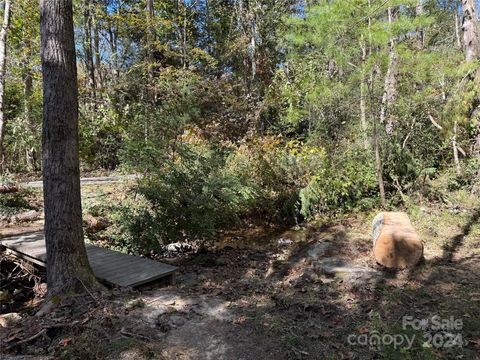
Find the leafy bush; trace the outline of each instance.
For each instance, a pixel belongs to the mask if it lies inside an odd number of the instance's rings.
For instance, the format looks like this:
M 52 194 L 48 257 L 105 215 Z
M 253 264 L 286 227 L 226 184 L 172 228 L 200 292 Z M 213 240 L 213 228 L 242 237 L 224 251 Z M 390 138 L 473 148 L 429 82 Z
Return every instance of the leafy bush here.
M 374 168 L 368 161 L 367 157 L 362 152 L 354 151 L 343 156 L 342 159 L 332 159 L 324 164 L 324 165 L 311 179 L 307 186 L 300 191 L 301 210 L 301 214 L 308 218 L 313 217 L 315 214 L 327 212 L 337 213 L 342 211 L 351 210 L 357 207 L 365 209 L 373 206 L 376 201 L 372 199 L 377 193 L 377 185 Z
M 219 229 L 231 226 L 239 221 L 242 214 L 246 213 L 257 196 L 256 189 L 235 174 L 224 168 L 224 162 L 221 156 L 210 150 L 206 151 L 186 145 L 182 150 L 181 156 L 165 165 L 160 171 L 140 181 L 136 190 L 137 195 L 141 196 L 143 203 L 135 209 L 129 208 L 122 208 L 120 216 L 120 222 L 128 234 L 127 242 L 132 242 L 131 247 L 138 252 L 160 249 L 160 245 L 175 241 L 189 240 L 208 241 Z
M 95 169 L 101 168 L 109 170 L 115 169 L 119 164 L 118 153 L 121 147 L 123 130 L 119 115 L 113 108 L 113 104 L 100 104 L 95 111 L 91 111 L 83 107 L 80 112 L 81 116 L 80 123 L 80 156 L 83 163 Z
M 299 141 L 291 141 L 285 142 L 281 136 L 254 137 L 249 141 L 242 144 L 229 158 L 227 166 L 235 170 L 238 175 L 244 177 L 246 181 L 253 183 L 259 190 L 260 194 L 252 211 L 266 220 L 288 224 L 298 221 L 299 210 L 298 206 L 299 190 L 308 183 L 308 180 L 324 160 L 325 154 L 324 148 L 305 144 Z
M 15 193 L 0 194 L 0 216 L 9 216 L 17 214 L 23 210 L 34 209 L 34 207 L 29 203 L 28 198 L 31 194 L 31 192 L 27 190 L 23 189 Z
M 451 168 L 449 175 L 448 190 L 453 191 L 461 189 L 465 189 L 469 191 L 473 188 L 476 183 L 479 169 L 480 169 L 480 165 L 478 159 L 472 158 L 465 162 L 459 175 Z

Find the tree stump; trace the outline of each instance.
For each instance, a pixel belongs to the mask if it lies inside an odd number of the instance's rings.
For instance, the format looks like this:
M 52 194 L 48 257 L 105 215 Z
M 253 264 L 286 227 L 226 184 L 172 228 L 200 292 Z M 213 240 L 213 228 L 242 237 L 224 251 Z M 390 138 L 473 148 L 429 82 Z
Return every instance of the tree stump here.
M 416 265 L 420 261 L 423 256 L 423 245 L 419 238 L 406 213 L 398 212 L 384 212 L 378 214 L 373 221 L 373 251 L 376 261 L 380 264 L 388 268 L 402 269 Z

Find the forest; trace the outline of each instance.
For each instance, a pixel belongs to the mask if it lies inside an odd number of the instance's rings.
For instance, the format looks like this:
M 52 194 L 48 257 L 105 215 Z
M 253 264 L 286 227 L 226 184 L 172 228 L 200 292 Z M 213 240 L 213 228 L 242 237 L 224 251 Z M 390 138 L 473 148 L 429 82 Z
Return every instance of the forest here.
M 175 284 L 138 290 L 106 290 L 85 272 L 70 278 L 51 275 L 63 269 L 61 260 L 46 271 L 13 258 L 1 249 L 0 311 L 0 345 L 0 352 L 71 359 L 371 359 L 476 359 L 480 354 L 480 279 L 470 276 L 480 271 L 480 42 L 477 0 L 51 0 L 72 8 L 73 42 L 65 54 L 73 55 L 73 70 L 64 74 L 47 38 L 63 24 L 59 17 L 47 18 L 48 0 L 24 0 L 2 0 L 0 12 L 0 238 L 46 229 L 47 259 L 62 258 L 48 244 L 78 235 L 81 256 L 87 259 L 82 238 L 89 244 L 173 265 L 179 269 Z M 372 257 L 371 222 L 382 211 L 407 213 L 422 240 L 423 260 L 410 270 L 383 269 Z M 420 319 L 455 317 L 462 320 L 461 341 L 453 346 L 431 343 L 436 334 L 402 326 L 402 316 L 412 315 Z M 400 334 L 407 337 L 416 334 L 414 345 L 380 344 L 365 346 L 350 343 L 352 334 Z M 48 129 L 56 120 L 64 140 L 78 145 L 79 169 L 69 183 L 56 182 L 62 174 L 61 166 L 77 156 L 76 147 L 68 147 L 62 160 L 62 143 Z M 45 298 L 60 308 L 53 315 L 37 314 Z M 87 297 L 80 302 L 58 300 L 74 289 Z M 19 314 L 14 320 L 17 335 L 11 333 L 12 313 Z M 68 222 L 77 211 L 78 228 Z M 43 190 L 31 185 L 43 177 Z M 62 126 L 63 117 L 74 122 Z

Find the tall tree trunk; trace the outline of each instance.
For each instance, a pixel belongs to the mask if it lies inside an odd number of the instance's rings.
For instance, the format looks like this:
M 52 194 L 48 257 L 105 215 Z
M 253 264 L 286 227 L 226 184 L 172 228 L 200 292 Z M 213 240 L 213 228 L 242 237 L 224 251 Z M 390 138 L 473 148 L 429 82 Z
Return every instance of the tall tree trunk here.
M 462 49 L 462 42 L 461 38 L 460 33 L 461 26 L 459 16 L 459 4 L 457 0 L 455 0 L 454 3 L 454 13 L 455 31 L 455 35 L 457 47 L 458 49 Z
M 6 61 L 6 47 L 7 35 L 10 24 L 10 0 L 4 0 L 4 16 L 2 26 L 0 32 L 0 171 L 3 171 L 4 163 L 4 138 L 6 118 L 5 117 L 5 83 Z
M 92 33 L 93 26 L 92 23 L 93 11 L 92 0 L 84 0 L 84 19 L 85 23 L 84 28 L 85 35 L 84 39 L 84 43 L 85 61 L 88 79 L 88 83 L 90 90 L 91 102 L 92 100 L 95 108 L 96 105 L 96 84 L 95 69 Z
M 248 35 L 246 28 L 244 24 L 246 21 L 246 14 L 247 12 L 245 8 L 246 7 L 245 0 L 239 0 L 235 2 L 237 6 L 236 7 L 236 15 L 237 29 L 246 39 Z M 251 90 L 250 85 L 251 85 L 249 73 L 249 60 L 248 47 L 243 54 L 242 65 L 243 63 L 243 70 L 242 72 L 244 85 L 248 96 Z
M 467 62 L 471 62 L 479 60 L 480 56 L 480 53 L 477 24 L 476 5 L 476 0 L 462 0 L 462 12 L 463 10 L 462 25 L 463 37 L 465 49 L 465 58 Z M 476 132 L 477 132 L 473 149 L 473 156 L 477 158 L 477 159 L 480 164 L 480 120 L 477 115 L 476 120 L 477 123 L 476 128 Z M 473 193 L 480 193 L 480 168 L 477 173 L 477 183 L 473 188 Z M 473 79 L 477 87 L 480 86 L 480 71 L 478 68 Z M 480 103 L 480 98 L 477 96 L 474 107 L 478 107 Z M 473 114 L 477 113 L 477 109 L 474 109 Z
M 212 36 L 211 19 L 210 12 L 211 14 L 210 7 L 210 2 L 209 0 L 205 0 L 205 29 L 207 40 L 207 51 L 209 55 L 213 55 L 213 45 Z
M 381 204 L 382 208 L 386 208 L 386 200 L 384 184 L 383 175 L 383 164 L 381 156 L 381 152 L 380 145 L 377 121 L 373 120 L 374 144 L 375 158 L 376 168 L 376 172 L 379 189 Z
M 423 28 L 419 27 L 417 30 L 417 48 L 420 50 L 422 50 L 424 46 L 424 32 Z M 417 0 L 416 12 L 416 16 L 422 16 L 424 12 L 423 4 L 423 0 Z
M 187 9 L 187 5 L 186 1 L 183 1 L 183 5 L 184 11 L 183 17 L 182 36 L 182 46 L 183 62 L 183 66 L 184 70 L 188 65 L 187 50 L 187 18 L 188 14 Z
M 153 21 L 154 23 L 154 4 L 153 0 L 147 0 L 146 4 L 147 20 L 147 40 L 148 62 L 149 60 L 148 68 L 148 72 L 150 80 L 153 80 L 154 70 L 154 51 L 155 31 Z
M 30 131 L 33 135 L 35 132 L 35 125 L 32 116 L 32 104 L 33 82 L 33 78 L 31 70 L 27 69 L 23 77 L 24 81 L 24 119 L 25 125 Z M 34 171 L 37 169 L 37 161 L 35 148 L 34 144 L 30 144 L 32 145 L 27 149 L 26 158 L 26 162 L 29 170 Z
M 86 288 L 99 288 L 89 264 L 83 237 L 78 148 L 78 100 L 77 77 L 74 36 L 72 0 L 40 0 L 40 11 L 41 52 L 43 80 L 43 173 L 45 220 L 45 233 L 47 253 L 47 269 L 48 297 L 64 295 L 71 291 L 84 292 Z
M 382 98 L 380 113 L 380 122 L 385 125 L 386 131 L 388 135 L 392 135 L 396 126 L 396 120 L 391 113 L 391 108 L 394 103 L 396 96 L 396 83 L 397 79 L 396 75 L 398 58 L 395 49 L 395 42 L 392 36 L 389 42 L 388 50 L 389 54 L 389 62 L 384 82 L 384 90 Z M 388 19 L 390 24 L 396 19 L 397 9 L 393 8 L 388 8 Z
M 93 0 L 92 20 L 93 42 L 94 57 L 95 59 L 94 67 L 96 75 L 96 85 L 98 90 L 98 87 L 103 88 L 104 84 L 100 47 L 100 23 L 98 17 L 99 11 L 99 7 L 98 0 Z
M 479 57 L 479 43 L 477 25 L 476 4 L 476 0 L 462 0 L 462 7 L 463 11 L 462 24 L 463 38 L 465 46 L 465 55 L 466 61 L 476 61 Z
M 368 128 L 367 129 L 366 110 L 366 99 L 367 95 L 366 93 L 367 89 L 365 69 L 366 57 L 367 54 L 366 45 L 362 37 L 360 41 L 360 46 L 362 55 L 361 56 L 361 65 L 362 67 L 361 72 L 360 95 L 360 122 L 362 134 L 364 149 L 368 150 L 369 146 L 367 134 Z
M 373 70 L 370 74 L 368 85 L 368 88 L 370 96 L 370 113 L 372 118 L 373 128 L 373 144 L 375 156 L 375 166 L 377 181 L 379 189 L 380 199 L 382 208 L 386 208 L 386 199 L 384 183 L 383 174 L 383 164 L 381 154 L 379 129 L 378 123 L 374 109 L 375 105 L 374 85 L 375 79 Z
M 155 14 L 154 5 L 154 0 L 147 0 L 146 5 L 147 26 L 146 39 L 147 47 L 148 55 L 147 53 L 148 69 L 148 86 L 147 95 L 150 102 L 154 107 L 156 101 L 156 92 L 154 76 L 155 76 L 155 57 L 154 53 L 155 45 L 154 46 L 155 39 L 154 18 Z M 144 133 L 144 137 L 145 141 L 148 141 L 150 130 L 150 125 L 149 118 L 147 115 L 145 118 Z
M 112 55 L 112 58 L 110 62 L 110 67 L 112 79 L 113 81 L 113 78 L 118 79 L 120 75 L 119 62 L 118 40 L 117 29 L 118 28 L 117 23 L 117 18 L 115 18 L 109 23 L 108 30 L 110 50 Z M 117 16 L 119 16 L 119 9 L 117 9 Z

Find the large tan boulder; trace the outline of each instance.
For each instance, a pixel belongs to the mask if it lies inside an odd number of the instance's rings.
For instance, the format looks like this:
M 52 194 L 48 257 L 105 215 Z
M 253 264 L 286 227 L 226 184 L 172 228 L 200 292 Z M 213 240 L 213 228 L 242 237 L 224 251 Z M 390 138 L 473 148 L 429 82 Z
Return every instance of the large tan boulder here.
M 381 212 L 373 219 L 373 251 L 376 261 L 383 266 L 390 268 L 402 269 L 416 265 L 423 258 L 423 245 L 419 237 L 406 214 L 402 212 Z

